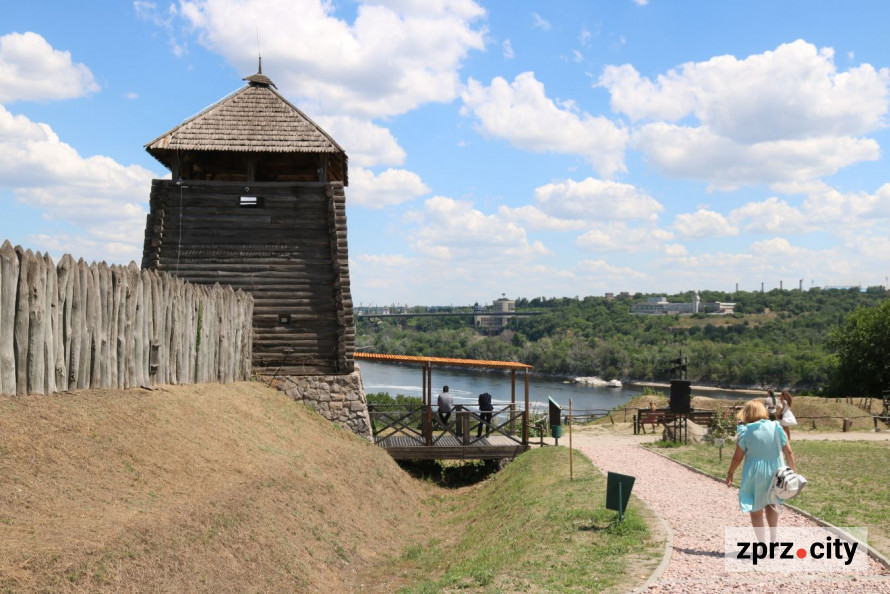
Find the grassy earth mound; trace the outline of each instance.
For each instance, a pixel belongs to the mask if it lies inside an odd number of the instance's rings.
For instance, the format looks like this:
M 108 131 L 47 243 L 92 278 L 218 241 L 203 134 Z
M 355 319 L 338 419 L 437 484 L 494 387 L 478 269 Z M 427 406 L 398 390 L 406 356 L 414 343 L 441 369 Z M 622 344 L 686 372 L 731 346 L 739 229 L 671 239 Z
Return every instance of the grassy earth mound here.
M 385 452 L 259 382 L 95 391 L 0 398 L 0 591 L 304 591 L 369 592 L 465 590 L 476 591 L 626 591 L 641 584 L 660 560 L 664 540 L 657 523 L 638 502 L 632 503 L 625 524 L 617 525 L 614 512 L 604 510 L 605 479 L 577 452 L 574 461 L 575 481 L 568 480 L 568 450 L 556 447 L 530 451 L 481 484 L 449 490 L 409 476 Z
M 0 590 L 96 590 L 229 591 L 358 590 L 355 580 L 384 555 L 422 536 L 431 487 L 404 474 L 384 451 L 329 422 L 259 382 L 222 385 L 167 386 L 154 390 L 106 390 L 0 399 Z

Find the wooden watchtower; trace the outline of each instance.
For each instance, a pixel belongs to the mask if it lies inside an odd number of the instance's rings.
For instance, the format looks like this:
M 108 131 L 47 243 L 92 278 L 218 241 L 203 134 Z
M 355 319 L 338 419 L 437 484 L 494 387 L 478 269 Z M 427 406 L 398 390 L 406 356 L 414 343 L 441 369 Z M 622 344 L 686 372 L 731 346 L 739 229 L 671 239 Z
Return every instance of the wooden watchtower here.
M 253 293 L 255 302 L 254 317 L 253 364 L 257 372 L 284 375 L 338 375 L 354 371 L 354 322 L 349 280 L 344 187 L 348 184 L 346 153 L 334 139 L 276 91 L 274 83 L 262 73 L 261 63 L 257 73 L 244 79 L 249 83 L 146 145 L 146 150 L 172 172 L 172 180 L 153 179 L 141 266 L 165 271 L 194 283 L 227 285 Z

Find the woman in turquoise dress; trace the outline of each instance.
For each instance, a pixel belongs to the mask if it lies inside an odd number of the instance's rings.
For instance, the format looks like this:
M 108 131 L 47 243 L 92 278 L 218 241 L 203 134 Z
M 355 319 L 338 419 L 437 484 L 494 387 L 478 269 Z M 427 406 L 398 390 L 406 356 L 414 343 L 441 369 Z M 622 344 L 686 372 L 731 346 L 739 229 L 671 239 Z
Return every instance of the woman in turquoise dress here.
M 737 447 L 732 459 L 726 479 L 726 485 L 731 487 L 736 469 L 744 461 L 739 492 L 739 501 L 741 510 L 750 514 L 751 522 L 760 541 L 764 541 L 764 513 L 772 538 L 778 521 L 778 506 L 783 500 L 770 500 L 769 489 L 773 473 L 782 465 L 778 443 L 780 443 L 788 466 L 796 471 L 794 456 L 786 435 L 778 422 L 769 420 L 766 408 L 761 400 L 753 400 L 746 403 L 739 415 L 740 424 L 737 430 Z

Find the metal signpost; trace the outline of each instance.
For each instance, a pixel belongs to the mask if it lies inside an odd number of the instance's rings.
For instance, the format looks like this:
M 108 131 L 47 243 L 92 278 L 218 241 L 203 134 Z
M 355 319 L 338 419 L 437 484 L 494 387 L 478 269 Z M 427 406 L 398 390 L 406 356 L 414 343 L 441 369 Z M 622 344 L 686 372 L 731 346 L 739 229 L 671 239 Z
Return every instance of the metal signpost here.
M 635 481 L 635 477 L 612 472 L 608 472 L 607 479 L 606 508 L 619 512 L 619 521 L 623 521 L 624 512 L 627 506 L 633 485 Z

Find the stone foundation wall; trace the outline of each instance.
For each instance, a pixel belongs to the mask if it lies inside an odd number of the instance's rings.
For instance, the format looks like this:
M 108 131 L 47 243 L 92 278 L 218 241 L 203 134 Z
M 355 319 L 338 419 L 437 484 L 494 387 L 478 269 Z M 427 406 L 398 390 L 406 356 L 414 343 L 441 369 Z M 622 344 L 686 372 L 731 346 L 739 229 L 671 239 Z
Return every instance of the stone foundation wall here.
M 288 376 L 277 379 L 276 387 L 295 400 L 306 403 L 328 420 L 335 422 L 357 434 L 368 439 L 372 438 L 371 425 L 360 371 L 357 370 L 347 375 L 303 376 Z

